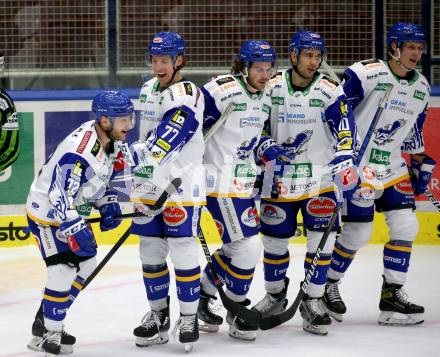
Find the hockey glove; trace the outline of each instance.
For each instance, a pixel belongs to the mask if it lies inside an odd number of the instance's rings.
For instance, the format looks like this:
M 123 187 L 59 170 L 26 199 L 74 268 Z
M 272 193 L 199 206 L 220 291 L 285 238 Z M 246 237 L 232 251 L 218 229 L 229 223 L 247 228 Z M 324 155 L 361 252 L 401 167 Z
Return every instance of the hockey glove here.
M 96 206 L 97 206 L 99 210 L 101 215 L 100 226 L 101 231 L 107 231 L 115 228 L 120 225 L 122 219 L 114 217 L 117 216 L 122 215 L 118 200 L 117 192 L 113 190 L 108 190 L 103 197 L 96 202 Z
M 416 196 L 422 194 L 426 191 L 428 185 L 432 177 L 432 174 L 436 164 L 436 161 L 427 155 L 425 154 L 418 154 L 422 159 L 416 160 L 414 156 L 415 155 L 411 155 L 411 162 L 409 170 L 411 178 L 411 182 Z
M 265 165 L 267 169 L 272 169 L 274 171 L 274 175 L 281 176 L 284 170 L 284 166 L 290 163 L 293 159 L 286 150 L 279 145 L 271 138 L 268 137 L 260 141 L 257 151 L 257 154 Z
M 333 176 L 333 180 L 338 189 L 339 197 L 342 197 L 347 200 L 350 200 L 353 194 L 360 185 L 360 179 L 357 171 L 357 167 L 353 163 L 353 159 L 351 155 L 340 155 L 335 158 L 329 163 L 330 171 Z
M 59 229 L 61 234 L 67 241 L 67 243 L 72 252 L 79 256 L 90 257 L 95 256 L 97 252 L 97 248 L 95 239 L 92 232 L 87 224 L 82 217 L 77 217 L 72 220 L 61 223 Z

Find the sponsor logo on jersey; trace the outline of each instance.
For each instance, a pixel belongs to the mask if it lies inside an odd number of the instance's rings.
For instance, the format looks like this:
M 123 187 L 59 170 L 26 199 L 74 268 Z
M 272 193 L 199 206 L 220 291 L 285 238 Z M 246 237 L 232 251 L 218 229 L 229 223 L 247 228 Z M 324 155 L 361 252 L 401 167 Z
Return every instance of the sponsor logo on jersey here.
M 416 90 L 415 89 L 413 97 L 415 98 L 423 101 L 425 97 L 426 93 Z
M 271 98 L 272 104 L 275 105 L 284 105 L 284 97 L 276 96 L 275 96 Z
M 171 149 L 171 145 L 161 138 L 159 138 L 156 143 L 158 146 L 166 151 L 169 151 Z
M 215 224 L 218 232 L 220 236 L 220 238 L 222 238 L 224 233 L 224 227 L 222 223 L 218 220 L 214 219 Z
M 374 90 L 381 91 L 386 91 L 388 87 L 388 83 L 378 83 L 374 89 Z
M 164 222 L 168 225 L 171 226 L 177 226 L 183 224 L 186 220 L 188 216 L 187 212 L 185 208 L 177 207 L 166 207 L 163 213 Z
M 285 171 L 283 175 L 283 177 L 292 178 L 307 178 L 312 177 L 312 164 L 310 163 L 295 163 L 297 164 L 287 165 L 285 167 Z
M 241 218 L 241 222 L 245 225 L 249 227 L 256 227 L 259 223 L 259 218 L 258 214 L 257 209 L 253 207 L 249 207 L 242 213 Z
M 235 168 L 235 177 L 254 177 L 256 176 L 256 172 L 252 166 L 245 164 L 237 164 Z
M 285 220 L 287 215 L 286 213 L 282 208 L 278 207 L 268 204 L 262 204 L 260 209 L 261 211 L 261 221 L 269 225 L 277 225 L 283 223 Z
M 135 175 L 136 177 L 140 177 L 148 179 L 152 179 L 154 175 L 154 166 L 152 165 L 146 165 L 148 166 L 144 166 L 136 170 Z
M 413 189 L 411 183 L 409 179 L 404 180 L 394 185 L 393 187 L 396 191 L 405 195 L 413 195 Z
M 336 202 L 332 199 L 328 197 L 314 197 L 316 198 L 312 198 L 307 204 L 306 207 L 307 211 L 311 216 L 318 217 L 328 217 L 332 215 L 336 206 Z
M 77 160 L 71 174 L 71 177 L 79 181 L 80 181 L 83 174 L 84 166 L 84 165 L 82 162 L 78 161 Z
M 308 149 L 306 148 L 302 149 L 305 144 L 310 140 L 313 133 L 313 130 L 306 130 L 296 135 L 295 138 L 290 137 L 281 145 L 283 149 L 287 150 L 289 154 L 293 157 L 297 155 L 299 155 L 303 153 Z
M 184 85 L 185 93 L 188 95 L 192 96 L 193 92 L 191 83 L 187 82 L 185 82 Z
M 141 94 L 139 100 L 141 103 L 145 103 L 147 100 L 147 95 L 145 94 Z
M 373 168 L 367 165 L 365 165 L 362 170 L 363 174 L 363 177 L 367 180 L 374 180 L 376 177 L 376 170 Z M 374 148 L 373 150 L 375 150 Z
M 236 104 L 233 110 L 234 111 L 246 111 L 247 109 L 247 103 L 239 103 L 237 104 Z
M 162 43 L 162 41 L 163 41 L 161 37 L 154 37 L 152 41 L 155 43 Z
M 18 113 L 14 112 L 8 117 L 6 122 L 1 129 L 5 131 L 19 130 L 19 124 L 17 114 Z
M 98 139 L 95 142 L 95 143 L 91 150 L 92 155 L 96 157 L 100 150 L 101 146 L 101 145 Z
M 386 166 L 390 164 L 390 159 L 391 153 L 387 151 L 380 150 L 373 148 L 370 154 L 369 162 L 382 165 L 386 165 Z
M 5 99 L 1 98 L 0 99 L 0 109 L 4 111 L 8 109 L 9 107 L 8 103 Z
M 241 118 L 240 119 L 240 126 L 241 128 L 246 127 L 251 127 L 262 128 L 264 124 L 260 122 L 260 118 L 255 116 L 249 116 L 251 117 Z
M 404 119 L 399 119 L 391 123 L 384 126 L 374 130 L 374 134 L 375 136 L 373 140 L 377 145 L 382 146 L 392 142 L 393 141 L 392 137 L 406 124 L 406 120 Z
M 373 188 L 369 187 L 363 187 L 356 190 L 352 197 L 351 202 L 354 206 L 365 208 L 373 206 L 375 197 L 375 191 Z
M 185 121 L 188 117 L 188 113 L 180 109 L 178 109 L 171 119 L 171 123 L 176 125 L 180 127 L 183 126 L 183 125 Z
M 324 102 L 320 99 L 313 98 L 309 100 L 309 107 L 320 107 L 320 108 L 324 107 Z
M 81 154 L 83 153 L 85 148 L 87 145 L 90 138 L 92 134 L 92 132 L 87 130 L 83 137 L 78 147 L 77 148 L 76 152 L 80 153 Z
M 263 112 L 267 114 L 271 113 L 270 112 L 271 108 L 269 105 L 265 104 L 263 104 L 262 109 Z
M 235 79 L 233 77 L 229 76 L 227 77 L 221 78 L 217 80 L 216 81 L 217 84 L 220 85 L 220 86 L 230 82 L 235 82 Z

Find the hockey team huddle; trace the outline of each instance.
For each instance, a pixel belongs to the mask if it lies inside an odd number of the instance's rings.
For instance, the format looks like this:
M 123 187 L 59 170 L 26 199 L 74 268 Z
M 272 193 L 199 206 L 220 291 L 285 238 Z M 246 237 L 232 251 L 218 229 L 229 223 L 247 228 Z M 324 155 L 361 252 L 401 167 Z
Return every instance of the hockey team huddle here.
M 289 265 L 288 239 L 295 235 L 300 210 L 307 235 L 307 250 L 304 261 L 306 277 L 299 306 L 304 331 L 325 336 L 332 319 L 342 321 L 347 309 L 337 288 L 358 251 L 372 234 L 374 211 L 384 212 L 390 239 L 384 246 L 382 291 L 379 300 L 379 325 L 415 325 L 423 322 L 424 307 L 411 303 L 403 289 L 408 271 L 413 242 L 418 232 L 414 197 L 425 192 L 436 163 L 425 151 L 422 133 L 430 92 L 427 80 L 415 69 L 426 47 L 425 36 L 419 26 L 400 22 L 391 27 L 387 36 L 388 60 L 370 59 L 358 62 L 345 69 L 340 82 L 318 72 L 326 54 L 324 39 L 317 33 L 302 30 L 293 35 L 288 46 L 290 69 L 277 71 L 275 51 L 266 40 L 250 40 L 243 42 L 230 74 L 217 76 L 199 88 L 181 75 L 186 51 L 184 39 L 175 32 L 159 32 L 149 41 L 148 50 L 154 76 L 143 85 L 139 96 L 140 132 L 137 142 L 129 146 L 124 142 L 128 133 L 135 125 L 134 106 L 126 95 L 117 91 L 103 91 L 92 100 L 94 119 L 83 124 L 64 139 L 45 163 L 32 184 L 26 205 L 28 221 L 47 267 L 48 279 L 34 323 L 28 348 L 54 355 L 72 352 L 76 339 L 65 331 L 63 323 L 67 312 L 96 266 L 97 245 L 91 228 L 79 207 L 100 210 L 100 231 L 112 230 L 121 223 L 118 192 L 111 183 L 118 175 L 131 176 L 131 200 L 138 215 L 131 223 L 130 233 L 140 236 L 140 257 L 149 311 L 134 330 L 135 344 L 140 347 L 167 343 L 170 326 L 169 268 L 166 260 L 168 253 L 173 264 L 180 315 L 176 324 L 180 341 L 188 352 L 199 338 L 199 331 L 216 332 L 224 320 L 210 308 L 220 289 L 221 299 L 229 301 L 226 320 L 231 338 L 250 341 L 255 340 L 258 328 L 286 313 L 289 279 L 286 275 Z M 205 207 L 213 217 L 223 244 L 212 255 L 212 261 L 202 271 L 199 264 L 200 215 Z M 262 248 L 266 295 L 252 307 L 247 297 Z M 152 214 L 150 210 L 171 181 L 178 176 L 180 183 L 161 209 Z M 410 165 L 403 159 L 402 153 L 409 153 Z

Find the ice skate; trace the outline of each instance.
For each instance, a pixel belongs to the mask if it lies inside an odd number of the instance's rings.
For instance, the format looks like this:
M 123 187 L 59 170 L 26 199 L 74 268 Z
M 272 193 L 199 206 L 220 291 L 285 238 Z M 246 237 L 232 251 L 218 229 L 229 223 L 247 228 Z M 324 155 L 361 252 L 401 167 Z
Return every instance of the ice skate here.
M 338 286 L 340 282 L 338 279 L 337 281 L 329 279 L 325 286 L 325 290 L 323 298 L 323 305 L 327 313 L 335 320 L 339 322 L 343 322 L 343 316 L 346 312 L 346 306 L 341 297 L 339 291 Z
M 280 292 L 275 294 L 267 293 L 262 300 L 257 303 L 252 309 L 257 310 L 263 318 L 283 312 L 288 304 L 288 300 L 286 298 L 288 285 L 289 283 L 289 279 L 285 277 L 285 284 L 283 290 Z
M 199 330 L 197 314 L 189 315 L 183 315 L 181 314 L 176 324 L 175 330 L 179 330 L 179 340 L 184 346 L 186 353 L 190 352 L 193 348 L 193 343 L 199 340 Z
M 384 278 L 379 306 L 381 312 L 379 316 L 378 323 L 381 325 L 399 326 L 404 325 L 416 325 L 424 322 L 423 316 L 424 312 L 424 307 L 412 303 L 408 301 L 408 297 L 402 286 L 402 285 L 386 283 Z
M 305 295 L 299 307 L 301 315 L 303 319 L 303 329 L 308 332 L 319 335 L 327 335 L 328 333 L 326 326 L 331 324 L 331 320 L 328 314 L 324 310 L 322 298 L 312 298 L 307 295 Z
M 42 344 L 43 342 L 43 337 L 47 330 L 45 329 L 43 317 L 42 312 L 40 317 L 38 313 L 32 325 L 32 333 L 33 337 L 32 338 L 27 345 L 29 349 L 34 351 L 43 352 Z M 76 341 L 75 337 L 62 330 L 61 335 L 61 349 L 59 354 L 68 354 L 73 353 L 73 346 Z
M 169 339 L 168 332 L 170 327 L 169 310 L 169 305 L 167 307 L 159 311 L 150 311 L 146 314 L 142 320 L 141 325 L 134 329 L 133 333 L 136 337 L 135 342 L 136 346 L 141 347 L 146 347 L 157 344 L 163 344 L 167 343 Z
M 213 312 L 210 302 L 216 298 L 201 291 L 197 314 L 199 322 L 199 331 L 210 332 L 216 332 L 219 330 L 219 326 L 223 323 L 223 318 Z
M 256 338 L 256 332 L 258 329 L 258 325 L 254 325 L 250 324 L 246 321 L 238 316 L 236 316 L 232 313 L 229 310 L 227 314 L 226 320 L 229 325 L 229 336 L 233 338 L 248 341 L 254 341 Z M 246 300 L 240 304 L 246 306 L 249 304 L 249 300 Z
M 61 351 L 61 331 L 46 331 L 44 335 L 43 336 L 43 340 L 41 346 L 43 351 L 47 357 L 52 356 L 59 355 Z

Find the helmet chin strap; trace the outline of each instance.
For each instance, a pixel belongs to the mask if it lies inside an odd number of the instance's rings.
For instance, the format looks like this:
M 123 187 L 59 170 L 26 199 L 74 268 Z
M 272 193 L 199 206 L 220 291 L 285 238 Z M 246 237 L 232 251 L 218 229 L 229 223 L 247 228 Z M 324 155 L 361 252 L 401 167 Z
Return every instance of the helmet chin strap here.
M 400 49 L 401 48 L 397 47 L 397 56 L 394 56 L 391 52 L 391 51 L 388 52 L 392 59 L 398 64 L 401 69 L 407 72 L 409 72 L 413 70 L 409 68 L 408 68 L 401 63 L 400 60 Z

